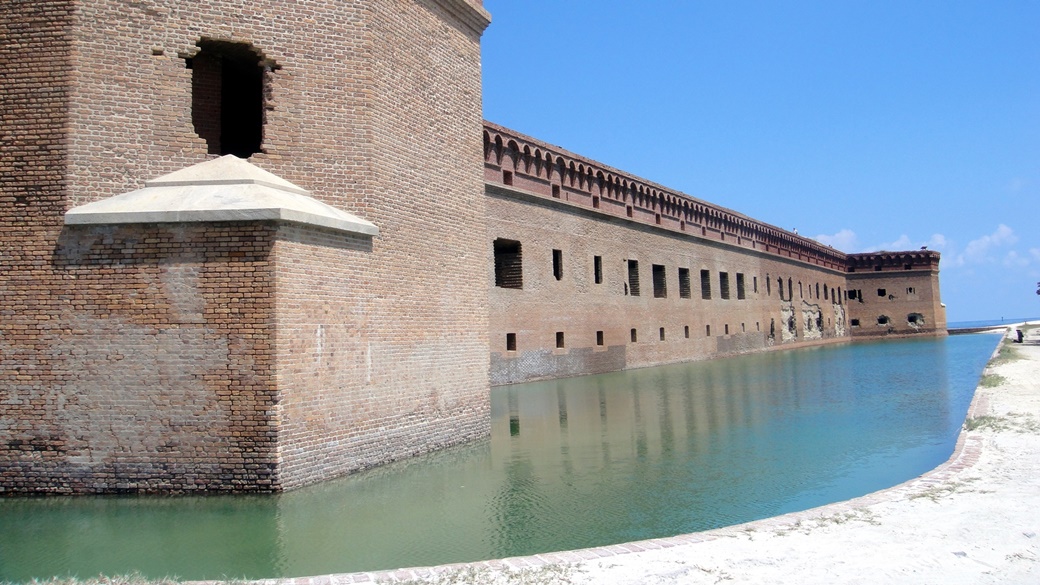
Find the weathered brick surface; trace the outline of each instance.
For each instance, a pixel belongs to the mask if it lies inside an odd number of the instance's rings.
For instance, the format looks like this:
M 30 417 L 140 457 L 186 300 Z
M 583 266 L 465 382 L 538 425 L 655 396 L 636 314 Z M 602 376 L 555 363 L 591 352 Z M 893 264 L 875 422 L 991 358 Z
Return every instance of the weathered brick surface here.
M 486 223 L 480 175 L 480 15 L 473 0 L 275 1 L 171 2 L 13 0 L 0 5 L 0 55 L 5 66 L 0 171 L 2 225 L 0 358 L 0 491 L 273 490 L 291 487 L 488 433 L 487 297 L 484 280 Z M 281 224 L 142 225 L 64 229 L 63 214 L 70 207 L 140 188 L 145 180 L 209 159 L 219 132 L 193 109 L 193 71 L 185 66 L 206 39 L 246 43 L 268 64 L 263 148 L 250 161 L 311 191 L 316 198 L 378 224 L 380 236 L 358 240 L 313 228 Z
M 511 276 L 497 287 L 494 260 L 486 271 L 491 302 L 491 358 L 493 384 L 593 373 L 799 345 L 848 340 L 867 328 L 850 328 L 849 312 L 865 313 L 864 303 L 847 299 L 849 287 L 887 287 L 900 295 L 886 300 L 886 310 L 900 313 L 900 324 L 870 334 L 942 333 L 946 328 L 938 293 L 938 253 L 911 252 L 888 255 L 847 255 L 819 243 L 644 180 L 487 122 L 484 134 L 485 175 L 489 223 L 487 248 L 494 249 L 495 240 L 520 244 L 522 277 Z M 639 295 L 630 290 L 629 264 L 638 263 Z M 688 270 L 690 297 L 680 295 L 680 269 Z M 922 313 L 926 327 L 908 327 L 907 313 Z M 701 295 L 701 271 L 708 271 L 710 299 Z M 664 288 L 655 292 L 654 266 L 663 272 Z M 595 257 L 601 262 L 601 282 L 596 283 Z M 728 284 L 728 298 L 723 298 L 723 274 Z M 743 279 L 744 298 L 740 298 L 738 276 Z M 884 272 L 874 272 L 874 265 L 884 265 Z
M 856 299 L 849 302 L 849 314 L 852 334 L 857 337 L 927 335 L 946 334 L 945 308 L 940 301 L 938 269 L 940 253 L 932 251 L 913 251 L 909 252 L 885 252 L 849 255 L 848 288 L 855 292 Z M 918 315 L 916 322 L 910 322 L 910 315 Z M 853 318 L 859 323 L 852 323 Z

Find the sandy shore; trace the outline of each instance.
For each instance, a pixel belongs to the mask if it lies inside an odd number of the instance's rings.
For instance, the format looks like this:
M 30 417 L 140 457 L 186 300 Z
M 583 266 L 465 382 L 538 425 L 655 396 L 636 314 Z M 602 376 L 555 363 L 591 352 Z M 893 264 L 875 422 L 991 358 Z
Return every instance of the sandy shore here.
M 805 511 L 708 532 L 607 547 L 460 566 L 286 580 L 297 583 L 463 583 L 686 584 L 733 582 L 794 584 L 833 583 L 1040 584 L 1040 326 L 1027 331 L 1025 344 L 1014 344 L 1016 359 L 997 359 L 989 365 L 976 394 L 956 451 L 949 461 L 928 474 L 895 487 L 852 500 Z

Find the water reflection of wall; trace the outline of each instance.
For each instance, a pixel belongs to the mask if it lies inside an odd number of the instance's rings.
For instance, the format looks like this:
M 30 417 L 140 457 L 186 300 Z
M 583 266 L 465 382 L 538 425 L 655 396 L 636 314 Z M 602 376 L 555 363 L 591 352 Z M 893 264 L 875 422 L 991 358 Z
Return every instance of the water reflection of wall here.
M 980 371 L 998 338 L 985 336 L 959 336 L 765 353 L 737 358 L 498 388 L 492 392 L 492 440 L 378 468 L 354 476 L 271 497 L 0 500 L 0 580 L 52 575 L 57 565 L 79 574 L 122 573 L 137 569 L 157 578 L 170 573 L 192 579 L 226 575 L 291 576 L 446 563 L 583 547 L 701 530 L 818 505 L 893 485 L 928 470 L 949 455 Z M 33 562 L 48 569 L 25 573 Z

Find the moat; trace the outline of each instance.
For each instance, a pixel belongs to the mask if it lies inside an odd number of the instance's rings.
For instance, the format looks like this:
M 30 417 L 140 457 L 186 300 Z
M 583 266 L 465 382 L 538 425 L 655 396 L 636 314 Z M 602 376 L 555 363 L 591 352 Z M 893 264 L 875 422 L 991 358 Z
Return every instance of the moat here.
M 994 335 L 969 335 L 944 338 L 875 342 L 777 352 L 492 389 L 492 435 L 489 440 L 277 496 L 32 498 L 0 500 L 0 581 L 73 574 L 82 577 L 138 571 L 150 577 L 173 575 L 184 579 L 295 576 L 449 563 L 584 547 L 705 530 L 817 506 L 892 486 L 930 470 L 949 457 L 983 366 L 1000 338 Z

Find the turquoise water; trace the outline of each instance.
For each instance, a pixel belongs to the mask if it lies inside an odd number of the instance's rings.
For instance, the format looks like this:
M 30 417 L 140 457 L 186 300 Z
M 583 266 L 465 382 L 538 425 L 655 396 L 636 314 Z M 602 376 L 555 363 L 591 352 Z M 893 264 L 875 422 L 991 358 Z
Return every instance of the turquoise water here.
M 0 581 L 73 574 L 81 577 L 137 571 L 152 577 L 174 575 L 186 579 L 295 576 L 448 563 L 593 546 L 716 528 L 851 498 L 902 482 L 934 468 L 950 456 L 979 375 L 1000 336 L 970 335 L 945 338 L 876 342 L 779 352 L 492 389 L 492 437 L 486 441 L 277 496 L 35 498 L 0 500 Z

